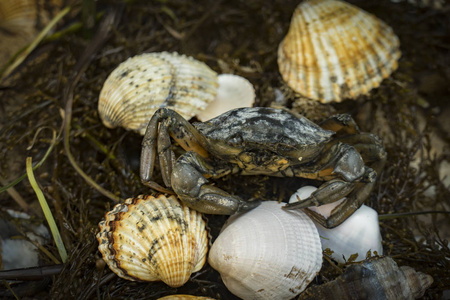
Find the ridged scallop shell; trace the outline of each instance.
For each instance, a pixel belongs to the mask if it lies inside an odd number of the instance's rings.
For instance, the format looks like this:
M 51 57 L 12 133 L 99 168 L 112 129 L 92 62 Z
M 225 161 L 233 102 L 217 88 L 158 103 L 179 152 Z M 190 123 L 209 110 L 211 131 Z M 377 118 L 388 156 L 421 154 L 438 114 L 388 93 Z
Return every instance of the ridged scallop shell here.
M 0 0 L 0 7 L 0 38 L 0 67 L 6 63 L 10 57 L 27 44 L 31 42 L 39 32 L 50 20 L 62 6 L 65 1 L 61 0 Z
M 186 283 L 192 273 L 200 270 L 206 261 L 207 245 L 207 237 L 206 226 L 201 214 L 183 205 L 173 196 L 167 197 L 163 195 L 156 197 L 145 195 L 141 195 L 135 198 L 129 198 L 122 204 L 117 205 L 105 215 L 105 220 L 99 223 L 100 231 L 97 235 L 99 243 L 99 249 L 105 261 L 113 272 L 125 279 L 147 281 L 162 281 L 172 287 L 178 287 Z
M 248 107 L 252 107 L 255 100 L 255 93 L 253 85 L 245 78 L 234 74 L 220 74 L 218 77 L 219 88 L 215 99 L 202 111 L 197 114 L 198 119 L 203 122 L 209 120 L 235 108 Z
M 336 279 L 321 285 L 313 285 L 298 297 L 299 300 L 343 299 L 362 299 L 381 300 L 416 299 L 421 298 L 425 292 L 433 283 L 433 278 L 429 275 L 419 272 L 408 266 L 404 266 L 398 267 L 397 263 L 390 257 L 376 257 L 364 261 L 361 263 L 349 265 L 344 273 Z
M 397 61 L 401 55 L 399 48 L 399 39 L 388 25 L 374 16 L 357 7 L 342 1 L 332 0 L 309 0 L 301 3 L 296 9 L 293 15 L 288 33 L 279 46 L 278 53 L 278 62 L 279 70 L 284 80 L 292 89 L 306 97 L 320 101 L 324 103 L 334 101 L 339 102 L 346 98 L 354 98 L 367 93 L 372 89 L 379 86 L 382 80 L 390 75 L 398 66 Z
M 190 57 L 176 53 L 159 52 L 157 53 L 146 53 L 129 58 L 118 66 L 107 78 L 100 93 L 98 106 L 99 114 L 105 126 L 112 128 L 120 126 L 130 130 L 138 131 L 142 136 L 145 132 L 146 126 L 154 112 L 161 107 L 168 107 L 180 113 L 184 118 L 189 119 L 202 110 L 215 98 L 217 91 L 217 74 L 205 64 Z
M 256 208 L 248 212 L 230 217 L 212 246 L 209 255 L 209 264 L 220 273 L 224 283 L 233 294 L 244 299 L 291 299 L 303 291 L 321 269 L 322 261 L 322 251 L 318 232 L 315 226 L 308 216 L 303 211 L 286 211 L 281 208 L 284 204 L 273 201 L 266 201 Z

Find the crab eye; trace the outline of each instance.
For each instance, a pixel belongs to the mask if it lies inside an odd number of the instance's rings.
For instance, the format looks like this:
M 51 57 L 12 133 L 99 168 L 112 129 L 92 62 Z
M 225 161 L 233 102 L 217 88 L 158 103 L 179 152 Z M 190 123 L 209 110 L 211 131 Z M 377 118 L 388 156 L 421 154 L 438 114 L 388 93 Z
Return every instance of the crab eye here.
M 240 133 L 238 133 L 234 135 L 227 141 L 233 146 L 239 146 L 243 144 L 243 139 Z

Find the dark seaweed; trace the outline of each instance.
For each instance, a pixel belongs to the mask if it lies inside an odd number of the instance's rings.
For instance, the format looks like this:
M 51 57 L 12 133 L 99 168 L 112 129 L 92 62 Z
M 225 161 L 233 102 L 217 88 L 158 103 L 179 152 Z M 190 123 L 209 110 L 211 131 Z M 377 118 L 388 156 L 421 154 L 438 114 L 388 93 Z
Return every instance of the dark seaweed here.
M 108 129 L 102 125 L 97 112 L 98 95 L 107 76 L 121 62 L 129 57 L 143 52 L 176 51 L 190 55 L 205 62 L 219 73 L 235 73 L 246 77 L 254 84 L 257 96 L 257 106 L 280 104 L 279 95 L 284 95 L 281 103 L 304 113 L 313 120 L 319 120 L 334 113 L 351 113 L 363 131 L 374 132 L 383 138 L 388 155 L 388 162 L 376 188 L 366 203 L 385 217 L 397 213 L 450 210 L 450 191 L 439 177 L 439 169 L 449 162 L 449 122 L 445 115 L 449 113 L 450 45 L 450 15 L 448 6 L 441 10 L 415 7 L 405 2 L 395 3 L 387 1 L 350 1 L 386 21 L 400 37 L 402 54 L 397 71 L 368 95 L 336 104 L 324 105 L 302 99 L 285 86 L 278 71 L 276 60 L 277 46 L 287 31 L 292 13 L 299 1 L 232 0 L 228 1 L 199 0 L 195 1 L 168 0 L 164 1 L 98 1 L 96 11 L 104 13 L 95 26 L 89 25 L 38 47 L 22 66 L 0 86 L 0 176 L 2 186 L 25 172 L 25 158 L 30 155 L 35 163 L 40 160 L 49 146 L 52 130 L 59 132 L 63 123 L 63 109 L 67 110 L 68 88 L 74 83 L 69 138 L 70 150 L 81 169 L 103 188 L 123 199 L 150 191 L 140 183 L 138 172 L 141 136 L 120 128 Z M 219 299 L 236 299 L 225 288 L 218 273 L 207 264 L 180 289 L 170 288 L 162 283 L 143 283 L 126 281 L 114 275 L 102 261 L 95 236 L 99 222 L 115 203 L 90 186 L 69 163 L 61 134 L 50 156 L 35 174 L 51 207 L 69 254 L 69 259 L 61 273 L 53 277 L 48 286 L 35 293 L 34 299 L 129 299 L 155 299 L 168 294 L 181 293 L 210 296 Z M 393 257 L 399 265 L 407 265 L 434 276 L 434 283 L 423 299 L 439 299 L 450 286 L 450 227 L 448 215 L 435 213 L 417 216 L 386 218 L 380 220 L 385 254 Z M 256 176 L 240 177 L 228 176 L 216 182 L 227 191 L 249 198 L 284 200 L 301 185 L 308 183 L 300 179 L 285 179 Z M 15 187 L 30 207 L 29 212 L 37 221 L 43 221 L 35 194 L 25 179 Z M 312 285 L 329 281 L 339 275 L 342 267 L 329 260 L 325 260 L 324 267 Z M 208 216 L 211 235 L 215 238 L 227 216 Z M 0 207 L 22 210 L 5 191 L 0 194 Z M 116 17 L 108 29 L 98 35 L 99 24 L 113 11 Z M 45 248 L 58 257 L 55 244 L 47 244 Z M 47 129 L 39 133 L 32 148 L 28 150 L 39 127 Z M 54 264 L 41 253 L 42 265 Z M 68 22 L 76 22 L 82 19 L 80 11 Z M 96 41 L 87 37 L 101 38 L 102 45 L 95 45 Z M 80 63 L 81 56 L 90 50 L 90 55 Z M 0 286 L 0 292 L 9 293 L 5 287 Z M 444 150 L 435 150 L 442 144 Z

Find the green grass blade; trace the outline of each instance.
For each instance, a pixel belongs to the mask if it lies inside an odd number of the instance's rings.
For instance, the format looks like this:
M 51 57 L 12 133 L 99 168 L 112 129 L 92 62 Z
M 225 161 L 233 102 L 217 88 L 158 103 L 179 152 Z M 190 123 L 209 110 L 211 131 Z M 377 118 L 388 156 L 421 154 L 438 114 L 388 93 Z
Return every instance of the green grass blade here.
M 65 263 L 67 259 L 67 253 L 61 237 L 53 216 L 46 200 L 43 193 L 39 187 L 35 179 L 32 168 L 32 158 L 27 156 L 26 163 L 26 169 L 29 181 L 37 196 L 41 207 L 44 213 L 46 219 L 50 227 L 51 232 L 63 263 Z

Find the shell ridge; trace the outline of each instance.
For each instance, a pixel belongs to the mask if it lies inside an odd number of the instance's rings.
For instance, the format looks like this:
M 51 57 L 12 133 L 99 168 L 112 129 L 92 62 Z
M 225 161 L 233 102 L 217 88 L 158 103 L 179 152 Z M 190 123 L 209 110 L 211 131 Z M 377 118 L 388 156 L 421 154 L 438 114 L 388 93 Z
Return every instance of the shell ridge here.
M 371 14 L 355 6 L 342 1 L 326 0 L 318 1 L 304 1 L 297 6 L 292 17 L 290 27 L 287 34 L 280 44 L 278 50 L 278 66 L 282 77 L 292 89 L 306 97 L 326 103 L 332 101 L 339 102 L 347 98 L 356 98 L 360 95 L 369 93 L 371 89 L 378 87 L 383 79 L 389 76 L 397 67 L 397 61 L 400 56 L 398 37 L 388 25 Z
M 99 223 L 100 231 L 97 235 L 100 250 L 104 259 L 112 271 L 121 277 L 130 280 L 139 280 L 150 281 L 161 280 L 173 287 L 181 286 L 188 280 L 194 267 L 197 263 L 196 258 L 198 256 L 196 243 L 190 230 L 190 215 L 185 215 L 186 210 L 174 196 L 166 197 L 162 194 L 157 197 L 140 195 L 134 198 L 127 199 L 123 204 L 119 204 L 105 215 L 105 220 Z M 206 226 L 204 222 L 196 225 L 199 231 L 206 233 Z

